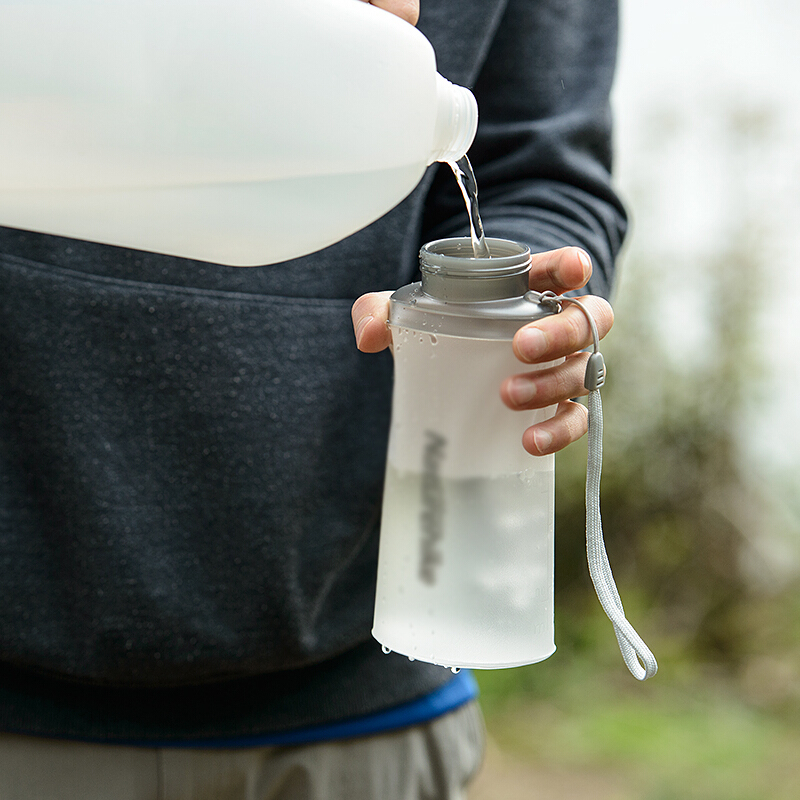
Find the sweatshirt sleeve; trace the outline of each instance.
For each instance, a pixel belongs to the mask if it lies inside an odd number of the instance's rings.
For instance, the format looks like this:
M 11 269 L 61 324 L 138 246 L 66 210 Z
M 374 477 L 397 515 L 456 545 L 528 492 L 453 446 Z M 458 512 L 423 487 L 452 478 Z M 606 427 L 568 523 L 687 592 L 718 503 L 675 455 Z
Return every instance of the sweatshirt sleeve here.
M 588 291 L 605 296 L 610 294 L 615 260 L 626 230 L 626 213 L 611 183 L 612 129 L 610 94 L 616 61 L 618 17 L 617 0 L 508 0 L 474 86 L 480 118 L 477 136 L 469 154 L 477 178 L 481 214 L 487 236 L 513 239 L 528 244 L 534 253 L 572 244 L 585 248 L 593 258 L 594 272 Z M 424 234 L 428 239 L 467 233 L 465 208 L 449 168 L 442 164 L 430 191 Z

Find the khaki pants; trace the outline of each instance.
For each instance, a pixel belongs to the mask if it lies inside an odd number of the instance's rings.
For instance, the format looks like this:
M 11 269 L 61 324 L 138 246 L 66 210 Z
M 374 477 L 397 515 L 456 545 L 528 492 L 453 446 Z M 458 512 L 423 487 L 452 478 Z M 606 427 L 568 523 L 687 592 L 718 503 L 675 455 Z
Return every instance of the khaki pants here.
M 301 746 L 216 749 L 153 748 L 90 744 L 0 733 L 0 800 L 464 800 L 467 785 L 480 766 L 484 743 L 483 721 L 476 703 L 470 703 L 427 724 L 376 736 Z

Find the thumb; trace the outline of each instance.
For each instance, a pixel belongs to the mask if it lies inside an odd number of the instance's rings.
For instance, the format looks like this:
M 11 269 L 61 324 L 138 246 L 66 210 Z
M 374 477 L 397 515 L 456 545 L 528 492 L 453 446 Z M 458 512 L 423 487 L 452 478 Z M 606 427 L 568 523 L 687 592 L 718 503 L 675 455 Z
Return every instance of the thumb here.
M 380 352 L 391 344 L 391 334 L 386 324 L 388 320 L 390 290 L 385 292 L 369 293 L 361 296 L 354 303 L 351 310 L 351 315 L 357 347 L 363 352 L 371 353 Z

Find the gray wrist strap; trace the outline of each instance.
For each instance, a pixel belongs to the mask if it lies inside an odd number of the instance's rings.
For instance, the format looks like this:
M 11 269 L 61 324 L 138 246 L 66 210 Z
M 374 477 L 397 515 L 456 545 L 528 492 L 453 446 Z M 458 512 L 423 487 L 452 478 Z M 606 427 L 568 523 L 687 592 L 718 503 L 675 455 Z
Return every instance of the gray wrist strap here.
M 584 387 L 589 391 L 588 402 L 589 422 L 586 490 L 586 543 L 589 572 L 602 608 L 612 623 L 623 658 L 631 673 L 638 680 L 645 680 L 657 674 L 658 665 L 653 654 L 625 617 L 623 606 L 612 574 L 605 547 L 600 508 L 600 483 L 602 467 L 602 405 L 600 397 L 600 388 L 605 380 L 605 365 L 599 349 L 599 337 L 594 319 L 582 303 L 574 298 L 559 296 L 549 292 L 541 293 L 541 302 L 551 306 L 560 313 L 564 301 L 578 306 L 589 322 L 593 338 L 593 351 L 587 364 Z

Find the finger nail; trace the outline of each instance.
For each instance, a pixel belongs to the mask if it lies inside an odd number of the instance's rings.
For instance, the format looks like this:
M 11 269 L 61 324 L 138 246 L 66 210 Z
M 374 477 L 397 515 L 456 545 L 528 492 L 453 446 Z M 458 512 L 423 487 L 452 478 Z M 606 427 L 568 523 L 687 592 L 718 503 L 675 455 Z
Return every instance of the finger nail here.
M 356 327 L 355 334 L 356 341 L 357 347 L 360 347 L 364 331 L 369 322 L 373 320 L 373 315 L 367 315 L 359 320 Z
M 584 269 L 587 276 L 591 275 L 592 269 L 592 264 L 590 256 L 583 249 L 578 249 L 578 257 Z
M 517 344 L 519 352 L 526 358 L 532 362 L 534 361 L 546 351 L 547 345 L 547 340 L 543 332 L 537 328 L 524 328 L 517 334 L 518 338 Z
M 524 405 L 533 399 L 536 394 L 537 387 L 535 382 L 523 377 L 513 377 L 508 384 L 508 395 L 515 405 L 520 406 Z
M 540 454 L 545 454 L 548 452 L 553 440 L 552 436 L 548 431 L 539 429 L 538 428 L 533 430 L 533 437 L 535 445 Z

